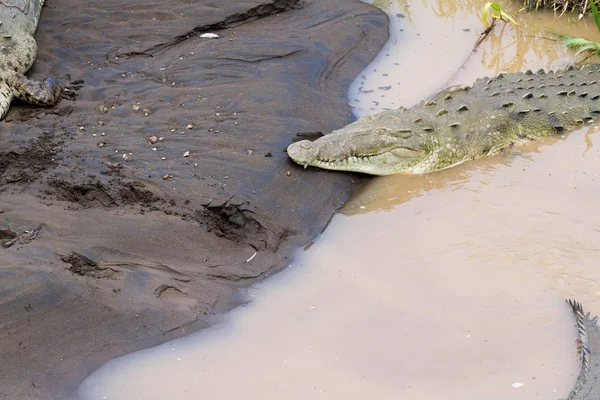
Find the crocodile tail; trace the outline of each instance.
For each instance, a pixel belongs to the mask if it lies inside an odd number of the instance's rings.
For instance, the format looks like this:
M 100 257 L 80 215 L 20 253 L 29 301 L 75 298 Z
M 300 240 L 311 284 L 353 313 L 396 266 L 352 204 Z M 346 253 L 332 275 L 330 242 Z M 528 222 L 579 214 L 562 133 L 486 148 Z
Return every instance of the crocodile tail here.
M 9 85 L 4 82 L 0 83 L 0 119 L 3 119 L 6 114 L 7 113 L 13 98 L 13 93 L 12 89 Z
M 600 330 L 597 325 L 598 317 L 590 318 L 589 313 L 584 313 L 581 303 L 574 300 L 566 300 L 571 307 L 575 317 L 578 329 L 578 350 L 581 356 L 581 370 L 574 387 L 567 399 L 568 400 L 577 400 L 600 399 L 600 367 L 598 360 L 600 353 Z

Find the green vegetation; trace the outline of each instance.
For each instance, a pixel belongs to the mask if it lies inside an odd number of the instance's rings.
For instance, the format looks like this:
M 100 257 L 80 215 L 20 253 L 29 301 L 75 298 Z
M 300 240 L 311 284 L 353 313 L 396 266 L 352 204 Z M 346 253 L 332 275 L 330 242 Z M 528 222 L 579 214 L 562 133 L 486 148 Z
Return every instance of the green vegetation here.
M 502 10 L 500 4 L 496 3 L 489 2 L 485 4 L 481 17 L 483 24 L 485 29 L 488 29 L 488 16 L 492 18 L 492 27 L 495 19 L 501 20 L 504 22 L 510 22 L 516 25 L 518 25 L 514 18 Z
M 585 54 L 585 57 L 582 62 L 595 55 L 600 56 L 600 42 L 596 42 L 581 38 L 574 38 L 569 36 L 557 34 L 560 40 L 561 39 L 563 44 L 569 48 L 576 50 L 574 56 L 577 56 L 581 54 Z M 590 8 L 597 28 L 600 32 L 600 14 L 597 7 L 596 0 L 590 0 Z
M 551 9 L 556 11 L 560 11 L 561 15 L 568 11 L 573 12 L 577 12 L 584 15 L 592 11 L 590 5 L 590 0 L 523 0 L 523 3 L 526 8 L 533 9 L 544 8 Z
M 507 13 L 502 10 L 500 4 L 496 3 L 490 2 L 486 3 L 482 12 L 481 19 L 484 26 L 484 30 L 479 37 L 474 46 L 473 51 L 474 51 L 490 33 L 493 29 L 495 25 L 496 21 L 500 20 L 504 22 L 510 22 L 517 26 L 518 24 L 514 19 L 514 18 Z M 488 15 L 492 20 L 491 24 L 488 24 Z

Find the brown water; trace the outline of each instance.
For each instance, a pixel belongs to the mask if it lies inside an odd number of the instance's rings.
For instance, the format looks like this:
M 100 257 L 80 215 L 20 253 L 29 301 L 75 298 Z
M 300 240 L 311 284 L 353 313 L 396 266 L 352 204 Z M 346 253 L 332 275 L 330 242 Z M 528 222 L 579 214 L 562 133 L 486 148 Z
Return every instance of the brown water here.
M 387 10 L 391 23 L 390 39 L 376 60 L 355 80 L 350 89 L 350 101 L 357 117 L 403 106 L 409 106 L 434 93 L 443 87 L 455 84 L 471 84 L 476 77 L 492 76 L 502 72 L 558 68 L 567 65 L 571 59 L 572 52 L 559 45 L 551 32 L 596 40 L 600 39 L 592 19 L 585 18 L 577 24 L 577 17 L 567 15 L 555 20 L 553 12 L 517 13 L 521 6 L 518 0 L 502 2 L 503 10 L 517 17 L 519 28 L 509 24 L 499 23 L 489 36 L 478 48 L 475 54 L 469 57 L 478 36 L 483 29 L 480 17 L 486 0 L 471 0 L 460 2 L 453 0 L 423 0 L 414 2 L 398 0 L 376 0 L 374 4 Z
M 250 305 L 228 314 L 220 325 L 179 340 L 112 361 L 88 378 L 79 390 L 80 399 L 196 399 L 200 398 L 323 399 L 558 399 L 567 395 L 579 371 L 574 321 L 563 299 L 575 296 L 591 313 L 600 314 L 600 269 L 596 263 L 600 255 L 599 170 L 596 127 L 541 141 L 503 155 L 466 163 L 455 168 L 421 176 L 394 176 L 376 179 L 335 217 L 323 235 L 286 271 L 249 290 Z M 377 69 L 357 83 L 364 93 L 352 103 L 365 107 L 358 114 L 396 106 L 392 101 L 409 105 L 441 87 L 459 70 L 453 82 L 471 82 L 475 77 L 504 70 L 566 65 L 569 56 L 548 40 L 535 37 L 545 32 L 532 27 L 537 21 L 565 32 L 573 27 L 566 18 L 554 24 L 550 15 L 520 15 L 522 32 L 509 27 L 493 35 L 461 71 L 460 66 L 469 53 L 479 25 L 477 15 L 484 2 L 454 4 L 449 2 L 390 4 L 392 15 L 402 13 L 392 28 L 405 30 L 390 40 L 396 47 L 384 51 L 372 68 Z

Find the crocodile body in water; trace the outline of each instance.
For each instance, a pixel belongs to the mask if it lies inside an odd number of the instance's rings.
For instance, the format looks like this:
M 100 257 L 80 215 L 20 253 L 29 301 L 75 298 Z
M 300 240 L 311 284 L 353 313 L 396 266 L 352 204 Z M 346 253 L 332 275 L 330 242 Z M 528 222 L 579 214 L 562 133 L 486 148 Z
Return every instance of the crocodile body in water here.
M 286 151 L 297 164 L 333 170 L 350 171 L 378 175 L 387 175 L 397 173 L 426 173 L 454 166 L 468 160 L 494 154 L 519 143 L 577 128 L 586 123 L 594 122 L 600 111 L 600 66 L 593 65 L 575 69 L 501 74 L 493 78 L 478 79 L 472 86 L 456 86 L 448 88 L 409 109 L 401 108 L 362 118 L 313 142 L 305 140 L 291 144 Z
M 31 66 L 35 59 L 37 51 L 37 45 L 33 36 L 36 30 L 44 2 L 44 0 L 0 0 L 0 119 L 4 117 L 8 110 L 14 97 L 30 103 L 40 105 L 54 105 L 60 100 L 61 86 L 55 81 L 49 78 L 42 82 L 30 80 L 23 75 Z

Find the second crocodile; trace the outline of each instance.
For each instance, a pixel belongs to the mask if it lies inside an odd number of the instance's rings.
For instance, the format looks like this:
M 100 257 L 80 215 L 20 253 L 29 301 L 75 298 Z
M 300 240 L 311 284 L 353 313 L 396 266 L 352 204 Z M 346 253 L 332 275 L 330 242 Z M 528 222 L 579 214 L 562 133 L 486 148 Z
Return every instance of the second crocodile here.
M 576 319 L 579 337 L 578 342 L 579 347 L 578 351 L 582 358 L 581 370 L 573 389 L 566 400 L 593 400 L 600 399 L 600 330 L 597 325 L 598 317 L 591 318 L 589 314 L 584 313 L 581 304 L 573 300 L 566 301 L 571 307 Z
M 50 106 L 56 104 L 60 100 L 61 86 L 54 79 L 47 79 L 42 82 L 31 80 L 23 75 L 31 66 L 36 58 L 37 46 L 34 36 L 39 20 L 44 2 L 44 0 L 0 0 L 0 119 L 4 118 L 14 97 L 33 104 Z

